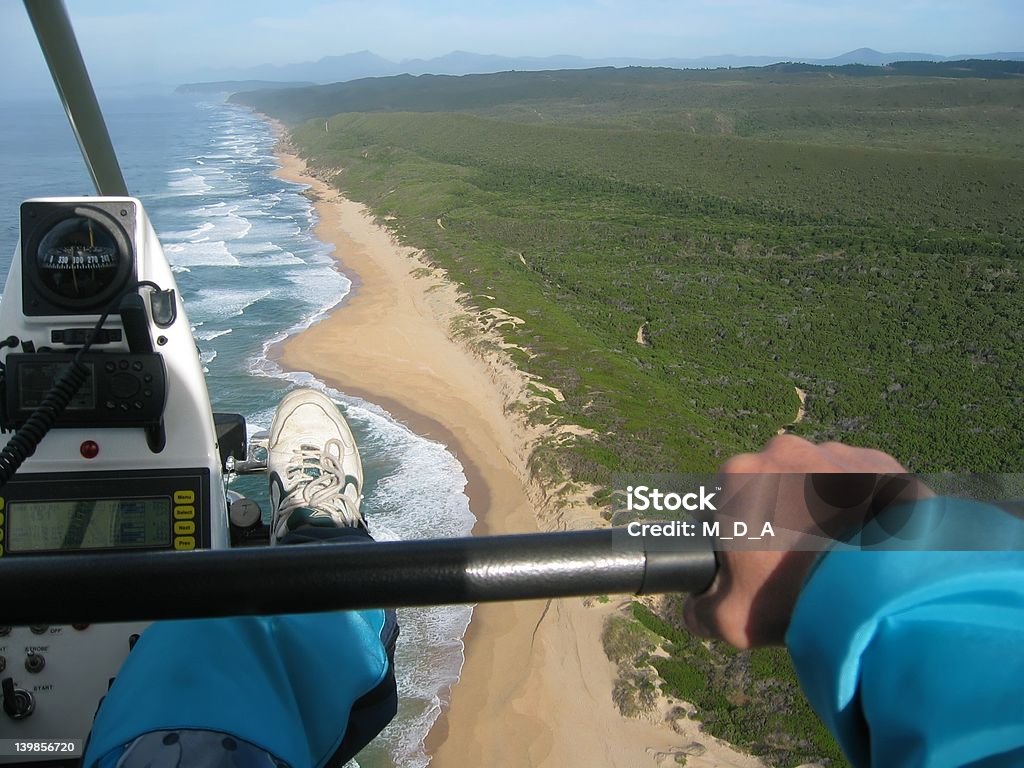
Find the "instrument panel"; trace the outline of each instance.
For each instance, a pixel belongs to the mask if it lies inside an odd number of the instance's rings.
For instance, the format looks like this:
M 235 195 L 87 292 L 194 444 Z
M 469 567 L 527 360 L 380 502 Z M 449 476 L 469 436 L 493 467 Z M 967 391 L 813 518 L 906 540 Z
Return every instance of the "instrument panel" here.
M 91 551 L 171 549 L 181 551 L 210 547 L 210 473 L 206 468 L 184 469 L 63 474 L 51 473 L 21 473 L 0 490 L 0 557 Z

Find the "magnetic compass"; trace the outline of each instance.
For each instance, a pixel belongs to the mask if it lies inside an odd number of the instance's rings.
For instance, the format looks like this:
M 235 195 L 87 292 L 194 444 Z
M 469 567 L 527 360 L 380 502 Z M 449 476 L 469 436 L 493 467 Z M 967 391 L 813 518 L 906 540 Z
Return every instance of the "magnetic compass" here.
M 23 263 L 36 298 L 25 303 L 29 315 L 37 307 L 42 314 L 62 314 L 107 307 L 124 287 L 133 270 L 133 257 L 129 239 L 120 223 L 103 208 L 77 205 L 41 209 L 31 235 L 27 237 Z
M 36 262 L 41 282 L 57 296 L 73 299 L 90 299 L 106 290 L 117 273 L 120 258 L 119 249 L 111 233 L 90 218 L 76 216 L 57 223 L 42 239 L 36 251 Z

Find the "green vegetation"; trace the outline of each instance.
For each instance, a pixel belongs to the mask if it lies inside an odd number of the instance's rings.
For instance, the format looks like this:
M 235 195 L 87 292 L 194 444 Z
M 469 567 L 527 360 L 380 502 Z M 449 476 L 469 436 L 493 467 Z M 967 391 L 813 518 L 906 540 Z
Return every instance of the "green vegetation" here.
M 502 330 L 516 363 L 565 395 L 542 406 L 545 413 L 594 430 L 594 437 L 539 448 L 531 465 L 547 479 L 594 482 L 603 503 L 613 472 L 713 471 L 728 455 L 758 449 L 797 415 L 796 386 L 807 392 L 806 415 L 791 431 L 814 440 L 832 439 L 889 450 L 913 471 L 1019 472 L 1024 464 L 1024 343 L 1021 277 L 1024 253 L 1024 85 L 1016 64 L 937 68 L 915 63 L 892 68 L 817 68 L 795 65 L 740 71 L 601 70 L 443 78 L 397 78 L 235 97 L 283 120 L 319 116 L 291 132 L 297 150 L 343 190 L 387 220 L 401 240 L 424 250 L 483 309 L 500 307 L 526 322 Z M 779 761 L 839 760 L 838 750 L 799 694 L 783 651 L 741 654 L 681 633 L 674 609 L 661 618 L 637 606 L 632 617 L 612 620 L 603 636 L 608 655 L 621 665 L 614 698 L 624 713 L 644 713 L 652 704 L 654 668 L 664 692 L 694 702 L 708 731 Z
M 550 475 L 607 485 L 613 471 L 713 470 L 727 455 L 758 448 L 797 413 L 796 385 L 808 392 L 807 416 L 795 433 L 888 449 L 916 471 L 1004 471 L 1021 467 L 1024 402 L 1019 390 L 1024 303 L 1019 300 L 1021 258 L 1024 253 L 1024 81 L 846 76 L 815 72 L 680 73 L 669 70 L 600 70 L 581 73 L 540 73 L 597 96 L 593 110 L 581 96 L 556 98 L 529 73 L 443 79 L 443 100 L 479 105 L 493 87 L 485 112 L 518 115 L 533 89 L 559 119 L 543 125 L 462 113 L 343 114 L 297 126 L 292 139 L 316 167 L 345 170 L 334 180 L 346 193 L 387 217 L 402 240 L 422 248 L 483 307 L 499 306 L 527 322 L 504 331 L 507 340 L 531 351 L 515 361 L 561 391 L 566 400 L 548 405 L 549 412 L 594 430 L 599 437 L 538 455 L 534 466 Z M 846 147 L 876 115 L 903 120 L 895 129 L 956 143 L 962 152 L 879 149 L 868 139 Z M 342 84 L 397 104 L 423 77 Z M 815 145 L 696 131 L 693 123 L 749 125 L 753 135 L 817 136 Z M 640 346 L 635 336 L 646 321 L 651 345 Z M 286 101 L 302 89 L 276 94 Z
M 781 647 L 739 653 L 722 644 L 701 640 L 674 628 L 681 620 L 681 600 L 670 600 L 666 606 L 669 616 L 667 621 L 636 602 L 630 607 L 637 621 L 657 634 L 670 657 L 650 656 L 650 663 L 660 675 L 662 693 L 689 702 L 696 707 L 695 716 L 709 733 L 780 765 L 793 765 L 805 762 L 828 764 L 845 764 L 840 748 L 794 686 L 795 676 L 787 654 Z
M 739 652 L 724 644 L 701 640 L 680 630 L 683 600 L 674 598 L 665 601 L 663 617 L 637 601 L 630 604 L 628 616 L 612 615 L 607 619 L 602 639 L 607 656 L 618 664 L 619 672 L 613 691 L 613 700 L 624 715 L 634 717 L 650 712 L 654 708 L 656 688 L 669 698 L 685 701 L 696 707 L 693 715 L 707 732 L 780 766 L 802 763 L 846 764 L 837 744 L 797 690 L 793 668 L 784 649 L 776 648 Z M 653 681 L 651 672 L 656 671 L 659 681 Z
M 618 664 L 619 673 L 613 688 L 613 701 L 624 716 L 633 717 L 648 713 L 654 709 L 657 689 L 653 669 L 649 667 L 649 655 L 657 645 L 658 637 L 636 622 L 621 616 L 613 615 L 606 621 L 602 634 L 602 642 L 605 653 L 609 659 Z
M 613 617 L 605 625 L 602 635 L 602 642 L 606 654 L 613 662 L 633 661 L 648 654 L 654 647 L 652 635 L 644 630 L 642 626 L 621 617 Z
M 885 67 L 784 64 L 760 68 L 693 70 L 638 68 L 499 73 L 458 77 L 427 75 L 369 79 L 300 89 L 246 93 L 232 99 L 293 124 L 340 113 L 373 112 L 458 112 L 541 125 L 568 124 L 605 128 L 627 128 L 832 144 L 994 154 L 1020 158 L 1024 155 L 1024 136 L 1020 130 L 1022 62 L 967 61 L 942 63 L 902 62 Z

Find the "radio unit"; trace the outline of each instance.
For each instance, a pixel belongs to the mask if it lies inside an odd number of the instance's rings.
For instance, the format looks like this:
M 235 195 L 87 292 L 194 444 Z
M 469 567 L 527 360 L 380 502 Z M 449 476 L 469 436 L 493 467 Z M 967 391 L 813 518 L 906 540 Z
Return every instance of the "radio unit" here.
M 87 368 L 88 376 L 54 425 L 59 428 L 85 426 L 96 428 L 115 427 L 154 427 L 160 425 L 166 401 L 166 369 L 161 355 L 157 353 L 135 353 L 89 352 L 80 356 L 79 360 Z M 16 353 L 6 356 L 5 428 L 20 427 L 40 406 L 62 368 L 71 362 L 72 354 L 63 352 Z

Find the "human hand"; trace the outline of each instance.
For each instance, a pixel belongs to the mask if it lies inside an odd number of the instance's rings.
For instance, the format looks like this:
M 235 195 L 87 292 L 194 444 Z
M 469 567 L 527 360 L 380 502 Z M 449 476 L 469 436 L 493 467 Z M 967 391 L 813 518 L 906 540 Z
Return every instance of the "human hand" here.
M 746 551 L 732 549 L 719 552 L 719 572 L 709 590 L 686 601 L 685 618 L 688 629 L 698 635 L 722 639 L 738 648 L 782 644 L 802 585 L 821 548 L 811 544 L 812 539 L 838 538 L 886 505 L 933 495 L 924 485 L 906 476 L 906 470 L 891 456 L 880 451 L 831 443 L 816 445 L 795 436 L 785 435 L 773 438 L 760 453 L 734 456 L 719 470 L 722 489 L 719 516 L 746 522 L 751 530 L 758 530 L 765 520 L 780 528 L 788 543 L 785 549 Z M 904 476 L 896 483 L 880 482 L 880 478 L 895 475 Z

